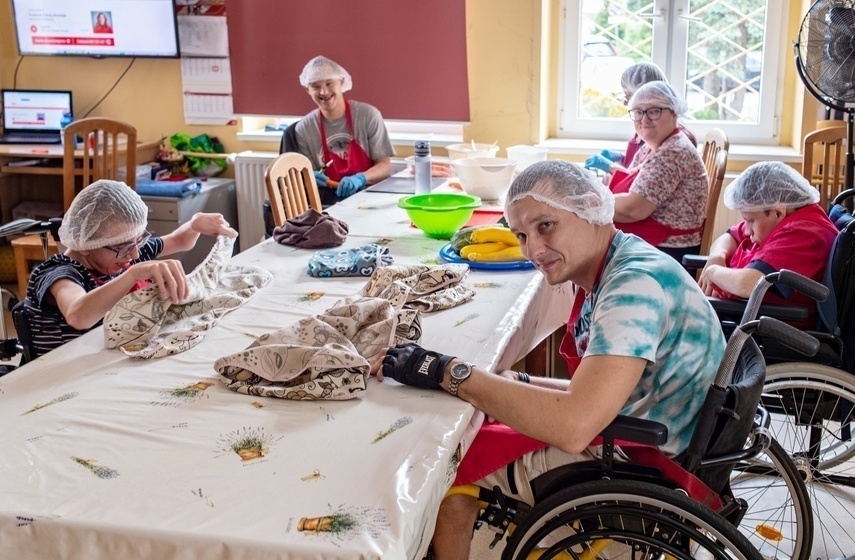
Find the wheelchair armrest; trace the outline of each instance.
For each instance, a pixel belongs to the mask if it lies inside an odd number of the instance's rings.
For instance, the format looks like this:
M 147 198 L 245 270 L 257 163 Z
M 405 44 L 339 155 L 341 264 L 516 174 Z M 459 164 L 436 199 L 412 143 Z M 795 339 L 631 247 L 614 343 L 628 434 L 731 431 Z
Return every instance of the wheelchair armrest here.
M 622 415 L 618 415 L 601 433 L 602 438 L 610 438 L 649 445 L 660 446 L 665 444 L 668 439 L 668 431 L 666 426 L 658 422 L 637 418 Z
M 705 266 L 708 259 L 708 255 L 684 255 L 681 262 L 682 266 L 688 270 L 697 270 L 701 269 Z
M 786 322 L 798 322 L 806 320 L 810 315 L 810 309 L 806 307 L 771 304 L 764 303 L 759 307 L 758 317 L 763 316 L 771 317 Z M 709 297 L 708 300 L 717 314 L 728 316 L 741 316 L 746 306 L 746 300 L 738 300 Z

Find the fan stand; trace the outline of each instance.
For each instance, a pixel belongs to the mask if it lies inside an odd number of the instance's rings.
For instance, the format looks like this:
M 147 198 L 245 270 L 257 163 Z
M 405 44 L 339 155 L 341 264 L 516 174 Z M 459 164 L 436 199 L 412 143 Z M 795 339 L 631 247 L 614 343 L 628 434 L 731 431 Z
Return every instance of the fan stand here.
M 834 100 L 829 98 L 818 91 L 813 83 L 806 77 L 799 52 L 799 43 L 793 43 L 797 72 L 805 87 L 808 92 L 821 103 L 827 107 L 840 111 L 846 114 L 847 129 L 847 150 L 845 156 L 844 183 L 844 190 L 852 189 L 855 185 L 855 154 L 853 154 L 853 138 L 855 138 L 855 107 L 839 104 Z M 851 559 L 855 559 L 854 555 Z

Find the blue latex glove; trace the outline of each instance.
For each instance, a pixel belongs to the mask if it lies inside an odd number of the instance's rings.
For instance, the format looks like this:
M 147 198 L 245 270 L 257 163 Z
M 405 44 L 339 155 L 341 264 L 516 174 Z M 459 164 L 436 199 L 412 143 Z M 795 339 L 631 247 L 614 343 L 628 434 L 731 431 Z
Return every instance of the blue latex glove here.
M 599 169 L 609 174 L 613 162 L 609 159 L 599 154 L 595 154 L 597 155 L 592 156 L 586 160 L 584 166 L 586 169 L 590 169 L 594 168 Z
M 320 171 L 314 170 L 314 174 L 317 186 L 320 188 L 325 188 L 328 186 L 326 182 L 328 178 L 325 174 Z
M 623 159 L 623 154 L 617 151 L 608 150 L 604 149 L 599 153 L 613 162 L 617 163 L 621 163 Z
M 357 174 L 342 178 L 336 191 L 336 195 L 341 198 L 346 198 L 356 193 L 356 192 L 367 184 L 367 180 L 364 174 L 358 172 Z

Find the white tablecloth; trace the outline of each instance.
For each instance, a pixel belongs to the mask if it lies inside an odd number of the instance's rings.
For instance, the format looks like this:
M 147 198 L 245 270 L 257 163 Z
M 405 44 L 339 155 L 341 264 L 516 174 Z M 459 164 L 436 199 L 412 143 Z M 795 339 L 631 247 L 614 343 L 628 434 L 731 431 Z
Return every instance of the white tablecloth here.
M 200 345 L 185 353 L 154 361 L 136 361 L 104 348 L 100 328 L 0 379 L 0 473 L 0 558 L 79 558 L 84 559 L 155 558 L 194 559 L 207 558 L 416 558 L 425 551 L 441 500 L 454 477 L 458 447 L 472 415 L 473 407 L 444 393 L 418 390 L 372 379 L 362 397 L 348 401 L 289 401 L 238 394 L 227 389 L 211 366 L 216 358 L 246 348 L 255 337 L 325 309 L 339 298 L 358 292 L 366 279 L 316 279 L 305 275 L 305 264 L 312 252 L 267 242 L 237 256 L 234 261 L 261 266 L 273 272 L 275 281 L 244 307 L 225 317 Z M 548 287 L 537 272 L 472 272 L 467 281 L 477 292 L 469 304 L 424 316 L 424 345 L 497 371 L 509 367 L 567 319 L 570 300 L 567 287 Z M 400 195 L 364 193 L 333 208 L 330 213 L 349 222 L 352 231 L 344 247 L 354 247 L 383 238 L 398 263 L 435 262 L 442 241 L 428 239 L 407 224 L 395 204 Z

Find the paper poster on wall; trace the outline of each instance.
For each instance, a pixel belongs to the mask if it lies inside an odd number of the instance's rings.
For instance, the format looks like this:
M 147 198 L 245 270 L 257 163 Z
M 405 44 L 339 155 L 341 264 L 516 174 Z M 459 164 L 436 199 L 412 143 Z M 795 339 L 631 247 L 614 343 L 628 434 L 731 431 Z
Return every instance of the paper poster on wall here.
M 192 15 L 182 16 L 177 16 L 179 37 L 182 57 L 200 56 L 207 57 L 228 57 L 228 35 L 225 16 L 210 16 Z
M 180 7 L 177 16 L 182 57 L 181 61 L 184 103 L 184 115 L 186 124 L 211 125 L 225 125 L 237 123 L 233 108 L 231 77 L 226 20 L 223 5 L 215 6 L 219 9 L 215 11 L 202 11 L 198 5 Z
M 184 92 L 184 108 L 185 122 L 189 124 L 212 125 L 228 125 L 237 123 L 233 108 L 232 96 L 228 94 L 205 94 Z

